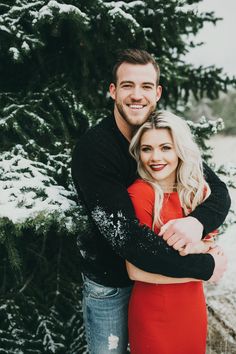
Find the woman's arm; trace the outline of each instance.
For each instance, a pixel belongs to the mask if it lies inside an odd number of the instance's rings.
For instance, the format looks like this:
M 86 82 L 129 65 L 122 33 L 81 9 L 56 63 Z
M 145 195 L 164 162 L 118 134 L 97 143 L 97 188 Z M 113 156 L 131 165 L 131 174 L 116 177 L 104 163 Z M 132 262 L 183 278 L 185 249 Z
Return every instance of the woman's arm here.
M 136 281 L 140 281 L 148 283 L 157 284 L 169 284 L 184 283 L 194 281 L 199 281 L 198 279 L 186 278 L 174 278 L 158 274 L 150 273 L 144 271 L 138 268 L 132 264 L 130 262 L 126 261 L 126 268 L 130 279 Z

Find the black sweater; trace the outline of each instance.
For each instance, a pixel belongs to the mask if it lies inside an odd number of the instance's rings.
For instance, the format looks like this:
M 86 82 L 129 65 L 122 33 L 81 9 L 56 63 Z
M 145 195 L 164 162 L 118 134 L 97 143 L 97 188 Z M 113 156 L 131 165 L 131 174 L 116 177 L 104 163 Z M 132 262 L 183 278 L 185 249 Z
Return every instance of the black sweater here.
M 72 162 L 72 174 L 79 198 L 86 208 L 91 222 L 89 227 L 85 228 L 78 236 L 78 244 L 81 252 L 82 270 L 90 279 L 107 286 L 123 287 L 130 283 L 125 266 L 125 259 L 140 268 L 146 271 L 174 277 L 189 277 L 206 280 L 210 278 L 214 269 L 214 258 L 208 254 L 190 255 L 183 257 L 166 243 L 161 237 L 157 237 L 148 227 L 141 227 L 135 217 L 134 210 L 126 189 L 137 178 L 136 163 L 128 151 L 129 143 L 118 129 L 114 119 L 110 117 L 89 130 L 84 134 L 75 147 Z M 205 165 L 205 177 L 210 185 L 212 193 L 208 199 L 200 205 L 190 214 L 199 220 L 203 225 L 205 234 L 217 228 L 224 220 L 230 206 L 230 199 L 225 184 Z

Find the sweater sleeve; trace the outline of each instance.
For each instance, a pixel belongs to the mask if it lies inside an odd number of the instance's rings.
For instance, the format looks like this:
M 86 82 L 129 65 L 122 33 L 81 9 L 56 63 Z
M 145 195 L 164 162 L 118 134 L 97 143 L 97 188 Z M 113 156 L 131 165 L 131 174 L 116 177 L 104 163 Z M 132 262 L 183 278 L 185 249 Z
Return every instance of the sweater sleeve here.
M 94 145 L 94 139 L 82 140 L 75 148 L 72 160 L 72 172 L 73 180 L 77 189 L 82 196 L 90 215 L 99 231 L 101 236 L 105 239 L 116 253 L 139 268 L 148 272 L 161 274 L 174 277 L 189 277 L 199 279 L 208 280 L 212 275 L 214 268 L 214 258 L 209 254 L 190 255 L 182 257 L 160 237 L 159 237 L 147 227 L 141 227 L 135 215 L 133 206 L 128 194 L 122 171 L 127 166 L 121 166 L 120 156 L 116 153 L 116 149 L 110 144 L 99 143 L 99 139 Z
M 226 186 L 210 168 L 204 163 L 204 173 L 206 181 L 208 182 L 211 189 L 211 193 L 209 197 L 193 211 L 189 215 L 199 220 L 202 224 L 204 228 L 203 233 L 203 237 L 219 227 L 224 221 L 228 213 L 230 206 L 231 202 L 229 194 Z

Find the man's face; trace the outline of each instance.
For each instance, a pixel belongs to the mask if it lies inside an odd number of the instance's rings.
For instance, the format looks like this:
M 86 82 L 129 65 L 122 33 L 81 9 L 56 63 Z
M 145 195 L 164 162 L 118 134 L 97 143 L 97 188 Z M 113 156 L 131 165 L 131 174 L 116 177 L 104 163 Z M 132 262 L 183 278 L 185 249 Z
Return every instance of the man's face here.
M 157 86 L 157 74 L 152 64 L 150 63 L 143 65 L 126 63 L 122 63 L 118 69 L 117 74 L 117 81 L 116 86 L 113 82 L 110 86 L 110 93 L 115 102 L 114 112 L 117 124 L 120 124 L 128 129 L 139 126 L 145 122 L 151 113 L 155 110 L 157 101 L 160 99 L 162 90 L 161 86 Z

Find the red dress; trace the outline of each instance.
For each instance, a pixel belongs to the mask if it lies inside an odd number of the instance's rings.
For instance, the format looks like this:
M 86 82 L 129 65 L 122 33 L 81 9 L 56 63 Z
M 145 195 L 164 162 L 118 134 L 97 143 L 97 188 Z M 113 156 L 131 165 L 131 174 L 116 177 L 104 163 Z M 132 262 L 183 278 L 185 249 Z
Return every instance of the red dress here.
M 207 316 L 205 299 L 203 289 L 202 282 L 191 282 L 179 284 L 152 284 L 136 281 L 133 288 L 129 305 L 129 337 L 131 352 L 133 354 L 205 354 L 206 348 L 207 324 Z M 151 228 L 152 224 L 154 201 L 154 192 L 151 186 L 142 180 L 137 180 L 134 184 L 129 187 L 128 191 L 135 209 L 136 215 L 142 225 L 144 224 Z M 178 196 L 177 192 L 165 194 L 164 199 L 161 216 L 163 222 L 165 223 L 169 220 L 183 217 L 183 213 Z

